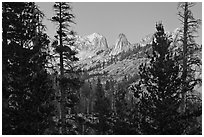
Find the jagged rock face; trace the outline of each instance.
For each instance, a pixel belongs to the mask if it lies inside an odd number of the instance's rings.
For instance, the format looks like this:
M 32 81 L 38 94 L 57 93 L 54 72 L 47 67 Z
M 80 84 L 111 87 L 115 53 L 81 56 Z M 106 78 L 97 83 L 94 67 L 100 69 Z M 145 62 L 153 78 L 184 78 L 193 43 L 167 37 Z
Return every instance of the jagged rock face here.
M 125 46 L 130 44 L 127 39 L 125 35 L 126 34 L 121 33 L 120 35 L 119 33 L 118 39 L 116 41 L 116 46 L 121 47 Z
M 76 36 L 76 44 L 79 50 L 92 50 L 96 48 L 99 48 L 104 50 L 108 48 L 108 46 L 107 41 L 105 37 L 97 33 L 93 33 L 93 34 L 82 37 L 80 36 Z
M 88 35 L 83 37 L 77 36 L 77 42 L 76 40 L 77 49 L 79 53 L 77 56 L 79 57 L 79 59 L 91 58 L 96 55 L 103 52 L 104 51 L 108 51 L 110 56 L 113 55 L 117 55 L 122 52 L 125 51 L 129 50 L 131 48 L 131 44 L 130 43 L 127 39 L 125 35 L 123 33 L 119 34 L 119 35 L 114 46 L 110 47 L 108 46 L 107 41 L 105 37 L 97 33 L 92 33 L 94 34 Z
M 126 36 L 122 33 L 120 34 L 119 35 L 116 41 L 115 47 L 113 47 L 112 52 L 111 51 L 110 55 L 116 55 L 123 51 L 124 51 L 128 50 L 130 46 L 130 42 L 127 40 Z
M 96 55 L 101 51 L 104 51 L 108 49 L 108 46 L 107 41 L 105 37 L 97 33 L 93 33 L 93 34 L 82 37 L 78 36 L 77 38 L 76 45 L 77 45 L 79 54 L 77 56 L 80 58 L 78 59 L 90 58 Z
M 105 37 L 97 33 L 93 33 L 93 34 L 86 36 L 93 47 L 98 48 L 96 49 L 106 50 L 108 47 L 107 41 Z
M 137 44 L 130 44 L 125 35 L 126 34 L 121 33 L 116 40 L 116 41 L 115 45 L 111 46 L 108 46 L 107 41 L 105 37 L 97 33 L 93 33 L 93 34 L 81 37 L 82 36 L 77 36 L 77 40 L 76 42 L 78 54 L 77 57 L 81 60 L 83 60 L 87 58 L 91 58 L 100 54 L 102 56 L 104 55 L 100 53 L 105 53 L 102 51 L 104 51 L 110 56 L 114 56 L 119 54 L 124 51 L 125 52 L 129 50 L 131 50 L 138 46 L 144 47 L 148 44 L 151 44 L 153 40 L 154 37 L 153 34 L 150 34 L 146 36 Z M 179 29 L 176 29 L 173 33 L 167 32 L 166 31 L 167 35 L 171 35 L 171 38 L 176 39 L 174 40 L 178 39 L 179 31 Z

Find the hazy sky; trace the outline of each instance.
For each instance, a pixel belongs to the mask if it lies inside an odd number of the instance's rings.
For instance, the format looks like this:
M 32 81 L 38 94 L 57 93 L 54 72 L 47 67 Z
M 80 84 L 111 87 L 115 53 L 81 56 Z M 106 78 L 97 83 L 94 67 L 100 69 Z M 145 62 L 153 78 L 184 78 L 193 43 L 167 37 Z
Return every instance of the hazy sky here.
M 73 30 L 75 30 L 78 34 L 82 36 L 91 34 L 95 32 L 99 33 L 106 37 L 109 44 L 114 45 L 119 33 L 124 33 L 130 42 L 130 43 L 134 43 L 138 42 L 147 35 L 155 32 L 155 23 L 160 20 L 162 21 L 166 31 L 172 31 L 181 26 L 177 14 L 178 13 L 177 6 L 178 3 L 174 2 L 153 2 L 155 3 L 149 2 L 94 2 L 73 2 L 71 4 L 73 8 L 72 12 L 76 17 L 75 19 L 76 25 L 72 25 Z M 55 25 L 46 19 L 53 17 L 54 12 L 52 7 L 54 3 L 46 2 L 38 2 L 37 4 L 39 5 L 41 10 L 45 13 L 46 17 L 44 23 L 47 27 L 48 36 L 52 37 L 55 33 Z M 197 5 L 192 8 L 192 10 L 194 17 L 202 19 L 202 3 L 197 3 Z M 202 27 L 199 30 L 199 36 L 200 36 L 197 40 L 198 43 L 201 43 L 202 37 L 201 33 Z

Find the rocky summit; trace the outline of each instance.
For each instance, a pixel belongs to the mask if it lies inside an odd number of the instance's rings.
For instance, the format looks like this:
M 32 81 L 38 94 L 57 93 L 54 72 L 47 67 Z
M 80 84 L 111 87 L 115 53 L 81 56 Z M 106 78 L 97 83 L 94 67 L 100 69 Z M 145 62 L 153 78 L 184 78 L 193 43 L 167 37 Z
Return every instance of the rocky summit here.
M 76 39 L 77 39 L 76 42 L 78 54 L 77 56 L 80 60 L 86 58 L 91 58 L 99 53 L 108 49 L 108 46 L 107 41 L 105 37 L 98 33 L 93 33 L 93 34 L 81 37 L 82 36 L 77 36 Z
M 123 51 L 127 51 L 129 49 L 130 45 L 130 43 L 127 39 L 125 35 L 126 34 L 120 33 L 116 41 L 115 45 L 110 54 L 111 55 L 116 55 L 122 52 Z

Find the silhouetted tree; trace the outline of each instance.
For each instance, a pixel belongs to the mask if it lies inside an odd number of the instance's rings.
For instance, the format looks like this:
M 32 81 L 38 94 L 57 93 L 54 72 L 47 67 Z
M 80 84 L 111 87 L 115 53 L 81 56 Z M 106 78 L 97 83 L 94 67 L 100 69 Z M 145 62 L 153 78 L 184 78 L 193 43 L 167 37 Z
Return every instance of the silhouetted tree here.
M 80 81 L 78 75 L 78 73 L 72 68 L 71 63 L 71 62 L 76 61 L 79 59 L 75 57 L 76 53 L 72 48 L 74 45 L 74 32 L 69 29 L 71 23 L 74 23 L 73 18 L 74 20 L 74 15 L 69 11 L 71 11 L 71 7 L 69 3 L 65 2 L 56 2 L 54 5 L 55 14 L 52 18 L 53 22 L 57 23 L 58 26 L 57 35 L 55 36 L 56 40 L 51 45 L 55 48 L 55 52 L 60 56 L 60 86 L 60 93 L 59 91 L 60 97 L 60 101 L 59 99 L 60 104 L 59 129 L 59 134 L 72 134 L 72 133 L 67 126 L 70 124 L 66 122 L 66 115 L 71 113 L 71 111 L 74 111 L 74 107 L 78 101 L 78 97 L 77 92 L 80 86 Z
M 5 2 L 1 5 L 3 6 L 2 15 L 3 30 L 2 55 L 3 58 L 2 69 L 3 74 L 2 79 L 2 90 L 3 96 L 2 121 L 3 125 L 2 128 L 3 134 L 43 134 L 50 125 L 49 125 L 53 109 L 50 104 L 51 100 L 51 96 L 53 92 L 51 82 L 49 79 L 49 75 L 45 67 L 47 61 L 46 57 L 48 56 L 47 51 L 48 46 L 49 42 L 48 37 L 44 32 L 42 22 L 43 14 L 37 7 L 34 3 L 28 2 L 23 2 L 15 3 L 9 2 Z
M 179 65 L 177 59 L 173 57 L 173 52 L 169 50 L 170 45 L 171 41 L 169 41 L 164 31 L 163 25 L 160 23 L 155 25 L 157 31 L 154 35 L 154 39 L 152 45 L 152 55 L 147 56 L 150 60 L 147 63 L 141 64 L 139 68 L 139 72 L 140 78 L 138 84 L 136 84 L 135 97 L 139 99 L 138 106 L 138 111 L 141 116 L 140 125 L 140 129 L 142 134 L 182 134 L 185 128 L 184 123 L 185 121 L 180 120 L 178 117 L 179 113 L 178 110 L 180 105 L 181 99 L 180 97 L 181 93 L 181 81 L 180 70 Z
M 191 9 L 196 3 L 185 2 L 183 3 L 179 3 L 178 5 L 179 13 L 178 13 L 181 24 L 183 25 L 181 31 L 181 39 L 178 40 L 182 42 L 182 46 L 177 50 L 181 58 L 182 74 L 182 98 L 181 111 L 184 115 L 188 115 L 188 119 L 190 117 L 194 119 L 197 117 L 202 115 L 202 99 L 197 94 L 198 91 L 196 91 L 199 86 L 200 86 L 202 81 L 201 76 L 201 67 L 202 63 L 201 58 L 202 46 L 196 43 L 195 39 L 198 27 L 199 28 L 201 23 L 201 19 L 195 19 L 191 10 Z M 187 134 L 191 134 L 193 132 L 197 132 L 197 134 L 201 134 L 201 124 L 197 127 L 194 121 L 189 128 L 190 130 Z M 194 105 L 194 109 L 193 109 L 189 106 Z M 194 129 L 194 131 L 193 131 L 190 129 Z
M 186 2 L 184 3 L 179 3 L 178 5 L 179 11 L 178 16 L 179 14 L 179 20 L 181 21 L 182 27 L 182 37 L 181 35 L 182 48 L 179 52 L 183 53 L 181 54 L 182 62 L 182 84 L 183 82 L 182 89 L 182 99 L 183 103 L 182 104 L 182 111 L 184 114 L 186 107 L 185 101 L 186 99 L 186 94 L 192 93 L 196 85 L 201 84 L 201 78 L 197 76 L 196 75 L 201 67 L 201 56 L 198 55 L 200 54 L 202 49 L 200 45 L 196 43 L 194 38 L 197 36 L 195 34 L 201 23 L 201 20 L 199 19 L 195 19 L 191 10 L 190 9 L 196 4 L 194 3 Z

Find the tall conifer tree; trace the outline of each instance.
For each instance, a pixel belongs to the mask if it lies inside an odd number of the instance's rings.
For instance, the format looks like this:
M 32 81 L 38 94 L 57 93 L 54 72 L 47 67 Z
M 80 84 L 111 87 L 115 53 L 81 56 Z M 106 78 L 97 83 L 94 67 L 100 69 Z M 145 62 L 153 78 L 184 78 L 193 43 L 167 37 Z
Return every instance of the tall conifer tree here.
M 51 20 L 56 23 L 57 23 L 57 35 L 55 36 L 56 40 L 51 45 L 55 48 L 55 52 L 59 55 L 60 77 L 60 93 L 59 91 L 60 98 L 59 103 L 60 101 L 60 107 L 59 112 L 60 110 L 59 122 L 60 126 L 59 131 L 60 134 L 69 134 L 68 132 L 66 120 L 66 115 L 68 114 L 70 115 L 75 105 L 77 100 L 77 96 L 76 89 L 78 89 L 80 84 L 80 82 L 76 72 L 74 71 L 72 66 L 71 63 L 78 60 L 79 59 L 75 57 L 76 53 L 72 48 L 74 45 L 74 32 L 70 30 L 70 27 L 71 23 L 74 23 L 73 18 L 74 20 L 74 16 L 71 12 L 71 8 L 70 3 L 64 2 L 57 2 L 54 4 L 54 8 L 55 14 Z
M 3 119 L 3 134 L 43 134 L 46 128 L 49 128 L 49 118 L 53 109 L 50 106 L 49 102 L 52 92 L 52 86 L 50 85 L 49 76 L 47 72 L 45 67 L 47 54 L 46 50 L 49 43 L 48 36 L 44 32 L 42 22 L 43 15 L 34 3 L 28 2 L 23 3 L 23 2 L 18 3 L 6 2 L 2 4 L 3 8 L 2 14 L 3 30 L 3 40 L 2 49 L 3 65 L 2 63 L 3 71 L 2 83 L 3 89 Z
M 181 35 L 182 48 L 180 51 L 182 57 L 182 102 L 181 111 L 184 113 L 186 109 L 186 104 L 188 101 L 186 100 L 187 96 L 191 96 L 192 92 L 194 91 L 196 86 L 202 82 L 201 77 L 198 77 L 196 73 L 201 69 L 201 56 L 198 54 L 201 54 L 201 49 L 202 51 L 201 45 L 197 44 L 195 40 L 196 35 L 195 34 L 201 23 L 201 19 L 195 19 L 191 10 L 192 7 L 195 6 L 195 3 L 185 2 L 178 4 L 179 14 L 178 12 L 180 23 L 181 21 L 182 27 L 182 37 Z
M 172 51 L 169 50 L 170 45 L 171 41 L 169 41 L 164 31 L 163 25 L 160 23 L 156 25 L 156 32 L 154 35 L 154 39 L 152 45 L 152 50 L 153 48 L 152 55 L 148 56 L 150 60 L 147 63 L 140 65 L 139 70 L 140 80 L 136 86 L 135 97 L 139 99 L 138 106 L 138 111 L 140 116 L 141 114 L 141 118 L 140 125 L 142 134 L 181 134 L 183 130 L 182 127 L 177 118 L 177 115 L 179 115 L 178 109 L 180 104 L 180 96 L 181 92 L 180 89 L 181 83 L 181 79 L 179 73 L 180 72 L 179 65 L 177 61 L 174 57 Z

